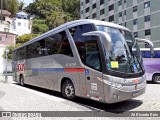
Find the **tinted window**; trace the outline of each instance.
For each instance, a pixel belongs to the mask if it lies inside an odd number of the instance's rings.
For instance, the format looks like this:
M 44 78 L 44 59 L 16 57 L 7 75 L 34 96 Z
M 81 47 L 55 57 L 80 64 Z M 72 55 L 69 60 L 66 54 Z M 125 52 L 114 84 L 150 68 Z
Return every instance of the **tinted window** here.
M 18 49 L 16 54 L 17 56 L 16 60 L 17 59 L 18 60 L 22 60 L 26 58 L 26 47 L 25 47 Z
M 86 65 L 92 68 L 97 70 L 101 70 L 100 60 L 100 56 L 97 44 L 97 39 L 99 38 L 95 37 L 86 37 L 82 36 L 82 34 L 87 32 L 94 31 L 95 31 L 95 29 L 92 25 L 88 24 L 84 25 L 82 25 L 72 28 L 69 29 L 70 32 L 76 45 L 78 51 L 82 62 Z
M 27 59 L 32 58 L 43 56 L 47 54 L 46 52 L 47 52 L 45 48 L 45 41 L 44 40 L 40 40 L 40 41 L 33 43 L 27 46 Z
M 84 54 L 85 52 L 84 59 L 85 57 L 84 61 L 84 65 L 85 64 L 90 67 L 97 70 L 101 71 L 101 66 L 100 57 L 100 53 L 98 47 L 97 39 L 99 38 L 96 37 L 85 37 L 89 39 L 87 40 L 86 38 L 85 45 L 85 50 Z
M 39 57 L 48 55 L 59 54 L 63 54 L 68 56 L 73 57 L 73 54 L 68 40 L 67 36 L 65 32 L 62 32 L 55 34 L 41 40 L 31 44 L 27 46 L 27 57 L 28 59 L 31 58 Z

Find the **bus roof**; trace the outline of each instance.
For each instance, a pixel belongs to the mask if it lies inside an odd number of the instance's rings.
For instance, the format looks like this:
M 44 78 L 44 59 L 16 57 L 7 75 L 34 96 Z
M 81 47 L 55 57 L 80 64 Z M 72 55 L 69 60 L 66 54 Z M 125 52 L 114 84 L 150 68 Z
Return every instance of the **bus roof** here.
M 58 30 L 60 30 L 64 28 L 67 28 L 77 26 L 75 25 L 90 24 L 101 25 L 115 28 L 120 29 L 127 30 L 125 31 L 130 31 L 129 29 L 120 25 L 109 22 L 97 20 L 87 19 L 79 19 L 81 20 L 77 20 L 65 23 L 65 24 L 60 25 L 60 26 L 53 29 L 33 39 L 25 43 L 21 46 L 15 49 L 15 50 L 27 45 L 28 45 L 39 40 L 51 35 L 54 32 Z

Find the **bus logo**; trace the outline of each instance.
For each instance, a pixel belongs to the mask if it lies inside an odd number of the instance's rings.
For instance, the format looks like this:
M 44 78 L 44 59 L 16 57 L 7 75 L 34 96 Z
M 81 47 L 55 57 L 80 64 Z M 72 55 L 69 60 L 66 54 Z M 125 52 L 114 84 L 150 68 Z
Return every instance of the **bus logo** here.
M 24 72 L 25 74 L 25 61 L 21 62 L 18 61 L 16 67 L 18 72 Z

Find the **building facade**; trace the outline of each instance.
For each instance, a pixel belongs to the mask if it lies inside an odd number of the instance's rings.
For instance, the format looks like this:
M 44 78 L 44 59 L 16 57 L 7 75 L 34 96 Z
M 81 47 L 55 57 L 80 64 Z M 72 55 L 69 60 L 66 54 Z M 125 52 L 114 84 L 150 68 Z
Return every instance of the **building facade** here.
M 10 16 L 11 14 L 11 13 L 5 10 L 2 10 L 2 14 L 0 16 L 1 20 L 0 18 L 1 22 L 0 20 L 0 74 L 4 73 L 5 71 L 6 65 L 7 63 L 7 71 L 10 72 L 12 71 L 11 60 L 6 61 L 2 56 L 6 47 L 7 46 L 11 45 L 14 46 L 15 44 L 16 33 L 15 31 L 11 29 L 11 24 L 12 20 Z
M 32 23 L 30 19 L 30 16 L 26 13 L 22 11 L 18 13 L 17 12 L 15 18 L 13 18 L 11 25 L 11 29 L 15 31 L 19 37 L 20 36 L 26 34 L 30 34 L 31 32 Z
M 119 24 L 128 28 L 132 31 L 135 37 L 148 39 L 153 41 L 154 45 L 159 48 L 160 46 L 160 0 L 80 0 L 80 8 L 81 14 L 80 12 L 81 18 L 82 19 L 95 19 L 104 21 L 113 22 L 117 24 Z M 145 47 L 144 43 L 139 46 L 144 47 Z

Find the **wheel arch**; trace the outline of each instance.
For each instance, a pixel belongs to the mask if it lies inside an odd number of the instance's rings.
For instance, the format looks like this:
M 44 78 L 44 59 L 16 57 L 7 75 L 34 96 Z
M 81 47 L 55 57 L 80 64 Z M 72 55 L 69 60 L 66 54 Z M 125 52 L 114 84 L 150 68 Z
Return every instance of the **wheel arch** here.
M 73 80 L 71 78 L 67 77 L 63 77 L 61 80 L 60 87 L 60 92 L 62 92 L 62 87 L 65 81 L 69 80 L 71 83 L 72 81 L 72 83 L 75 88 Z

